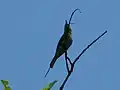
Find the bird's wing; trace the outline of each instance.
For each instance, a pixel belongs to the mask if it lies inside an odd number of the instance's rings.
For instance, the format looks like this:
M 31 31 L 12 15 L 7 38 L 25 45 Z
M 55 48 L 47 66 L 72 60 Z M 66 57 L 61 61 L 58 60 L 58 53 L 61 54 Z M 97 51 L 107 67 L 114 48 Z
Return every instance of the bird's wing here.
M 63 34 L 59 41 L 57 45 L 56 51 L 60 48 L 62 47 L 60 46 L 63 46 L 65 42 L 65 39 L 64 34 Z

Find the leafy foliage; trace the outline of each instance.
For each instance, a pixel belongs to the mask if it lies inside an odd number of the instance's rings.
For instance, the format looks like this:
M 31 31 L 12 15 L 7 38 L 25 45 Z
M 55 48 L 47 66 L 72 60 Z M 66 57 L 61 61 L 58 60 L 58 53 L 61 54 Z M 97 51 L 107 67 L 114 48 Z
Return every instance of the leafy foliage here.
M 3 83 L 4 89 L 5 90 L 13 90 L 7 85 L 9 84 L 8 80 L 1 80 L 2 85 Z
M 56 79 L 55 81 L 54 81 L 50 83 L 44 88 L 41 90 L 51 90 L 51 89 L 57 81 Z

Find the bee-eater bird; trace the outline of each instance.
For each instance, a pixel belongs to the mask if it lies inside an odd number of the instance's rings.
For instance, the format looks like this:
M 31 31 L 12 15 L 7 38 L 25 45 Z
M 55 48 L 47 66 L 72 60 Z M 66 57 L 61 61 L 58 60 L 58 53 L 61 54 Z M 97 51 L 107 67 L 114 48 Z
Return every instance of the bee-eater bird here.
M 72 13 L 68 24 L 66 19 L 65 21 L 64 30 L 64 32 L 57 45 L 56 51 L 54 56 L 50 64 L 50 66 L 46 74 L 45 73 L 45 77 L 46 77 L 51 67 L 52 69 L 56 61 L 61 55 L 65 53 L 65 51 L 67 51 L 70 46 L 71 46 L 73 41 L 72 38 L 72 30 L 70 26 L 72 17 L 75 12 L 75 11 L 79 10 L 80 11 L 80 9 L 75 9 Z M 82 12 L 80 12 L 80 13 L 81 13 Z

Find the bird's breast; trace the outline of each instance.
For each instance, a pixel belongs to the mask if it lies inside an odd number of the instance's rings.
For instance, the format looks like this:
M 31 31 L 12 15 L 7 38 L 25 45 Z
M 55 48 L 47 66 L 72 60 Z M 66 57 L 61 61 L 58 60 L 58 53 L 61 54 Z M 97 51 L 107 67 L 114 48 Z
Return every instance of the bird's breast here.
M 67 40 L 66 41 L 66 45 L 67 49 L 71 46 L 73 41 L 72 38 L 72 34 L 68 34 Z

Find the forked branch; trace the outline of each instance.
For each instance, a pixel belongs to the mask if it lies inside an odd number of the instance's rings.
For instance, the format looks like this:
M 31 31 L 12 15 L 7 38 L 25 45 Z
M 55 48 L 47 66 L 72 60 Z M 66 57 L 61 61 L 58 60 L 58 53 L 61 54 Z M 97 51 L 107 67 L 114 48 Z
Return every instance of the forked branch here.
M 70 59 L 67 55 L 67 52 L 65 52 L 65 54 L 66 66 L 68 73 L 60 88 L 60 90 L 64 90 L 63 89 L 68 79 L 73 71 L 74 67 L 75 64 L 84 53 L 87 49 L 91 46 L 99 39 L 108 32 L 107 31 L 107 30 L 103 33 L 97 38 L 93 41 L 84 49 L 83 50 L 75 59 L 72 63 Z M 70 63 L 70 67 L 69 68 L 68 61 Z

